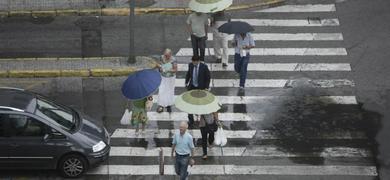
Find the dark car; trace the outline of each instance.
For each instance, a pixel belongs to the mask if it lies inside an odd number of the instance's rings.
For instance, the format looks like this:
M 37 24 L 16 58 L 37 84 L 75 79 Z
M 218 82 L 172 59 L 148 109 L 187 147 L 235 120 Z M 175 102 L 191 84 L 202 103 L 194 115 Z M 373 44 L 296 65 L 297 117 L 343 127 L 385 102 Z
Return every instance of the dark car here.
M 104 127 L 85 115 L 71 108 L 52 101 L 47 98 L 37 94 L 20 89 L 8 88 L 0 88 L 0 169 L 57 169 L 62 176 L 74 178 L 79 177 L 90 167 L 97 165 L 108 158 L 110 149 L 109 143 L 110 137 L 107 131 Z

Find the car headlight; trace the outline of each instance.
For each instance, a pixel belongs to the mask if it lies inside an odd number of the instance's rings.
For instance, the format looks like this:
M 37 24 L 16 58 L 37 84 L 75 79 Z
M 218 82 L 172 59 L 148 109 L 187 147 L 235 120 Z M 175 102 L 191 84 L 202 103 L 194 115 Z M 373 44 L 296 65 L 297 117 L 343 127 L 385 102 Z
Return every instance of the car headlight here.
M 102 150 L 106 147 L 106 144 L 102 141 L 100 141 L 100 142 L 93 146 L 92 148 L 93 152 L 98 152 Z

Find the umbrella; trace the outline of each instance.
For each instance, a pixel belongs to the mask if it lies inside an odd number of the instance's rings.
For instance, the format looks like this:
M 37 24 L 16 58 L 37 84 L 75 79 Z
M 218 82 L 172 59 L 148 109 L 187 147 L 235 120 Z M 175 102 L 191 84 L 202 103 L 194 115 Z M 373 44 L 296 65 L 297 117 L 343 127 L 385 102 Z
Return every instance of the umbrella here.
M 191 0 L 189 4 L 190 9 L 197 12 L 207 13 L 211 13 L 221 11 L 229 7 L 233 2 L 233 0 Z
M 126 97 L 131 100 L 136 100 L 144 98 L 150 95 L 155 92 L 160 85 L 161 81 L 161 76 L 159 72 L 155 70 L 149 69 L 145 69 L 147 70 L 142 70 L 130 75 L 124 83 L 123 82 L 122 89 L 122 94 Z
M 218 28 L 219 32 L 230 34 L 238 34 L 245 33 L 249 32 L 254 31 L 254 28 L 249 24 L 245 22 L 239 21 L 233 21 L 226 23 L 222 25 Z
M 218 111 L 220 108 L 219 102 L 217 98 L 211 93 L 205 90 L 192 90 L 184 93 L 177 97 L 175 101 L 175 106 L 182 111 L 186 112 L 190 114 L 209 114 Z

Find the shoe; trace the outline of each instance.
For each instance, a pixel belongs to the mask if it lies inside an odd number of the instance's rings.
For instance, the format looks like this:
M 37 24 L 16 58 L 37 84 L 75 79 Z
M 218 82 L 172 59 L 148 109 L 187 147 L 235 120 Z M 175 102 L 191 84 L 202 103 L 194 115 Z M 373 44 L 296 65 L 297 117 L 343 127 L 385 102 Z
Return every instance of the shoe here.
M 207 155 L 203 155 L 202 158 L 203 160 L 207 160 L 208 156 Z
M 162 106 L 159 106 L 157 109 L 158 114 L 159 113 L 163 112 L 163 110 L 164 110 Z
M 167 108 L 166 106 L 167 112 L 171 113 L 172 111 L 171 106 L 167 106 Z
M 241 89 L 239 90 L 244 90 L 246 88 L 243 86 L 238 87 Z
M 222 67 L 226 68 L 228 65 L 226 63 L 222 63 Z

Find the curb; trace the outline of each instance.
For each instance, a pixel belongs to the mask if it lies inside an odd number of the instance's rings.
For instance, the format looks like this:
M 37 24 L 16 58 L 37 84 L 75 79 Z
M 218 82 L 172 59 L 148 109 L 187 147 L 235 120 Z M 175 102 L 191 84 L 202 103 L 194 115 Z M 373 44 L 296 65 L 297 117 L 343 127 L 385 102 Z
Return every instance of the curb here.
M 127 76 L 132 73 L 136 72 L 139 69 L 137 69 L 130 67 L 129 68 L 111 69 L 92 69 L 70 70 L 18 70 L 0 71 L 0 78 L 44 78 L 65 77 L 108 77 Z
M 128 16 L 130 12 L 130 8 L 101 8 L 99 9 L 75 9 L 55 10 L 21 11 L 0 11 L 0 17 L 20 17 L 27 16 L 36 17 L 59 16 Z M 183 15 L 190 14 L 192 11 L 188 8 L 135 8 L 135 14 L 139 15 L 146 14 L 153 14 L 157 13 L 167 15 Z M 269 0 L 265 2 L 254 3 L 245 5 L 238 5 L 227 8 L 227 11 L 231 11 L 247 9 L 258 7 L 264 7 L 264 8 L 276 6 L 283 4 L 286 0 Z

